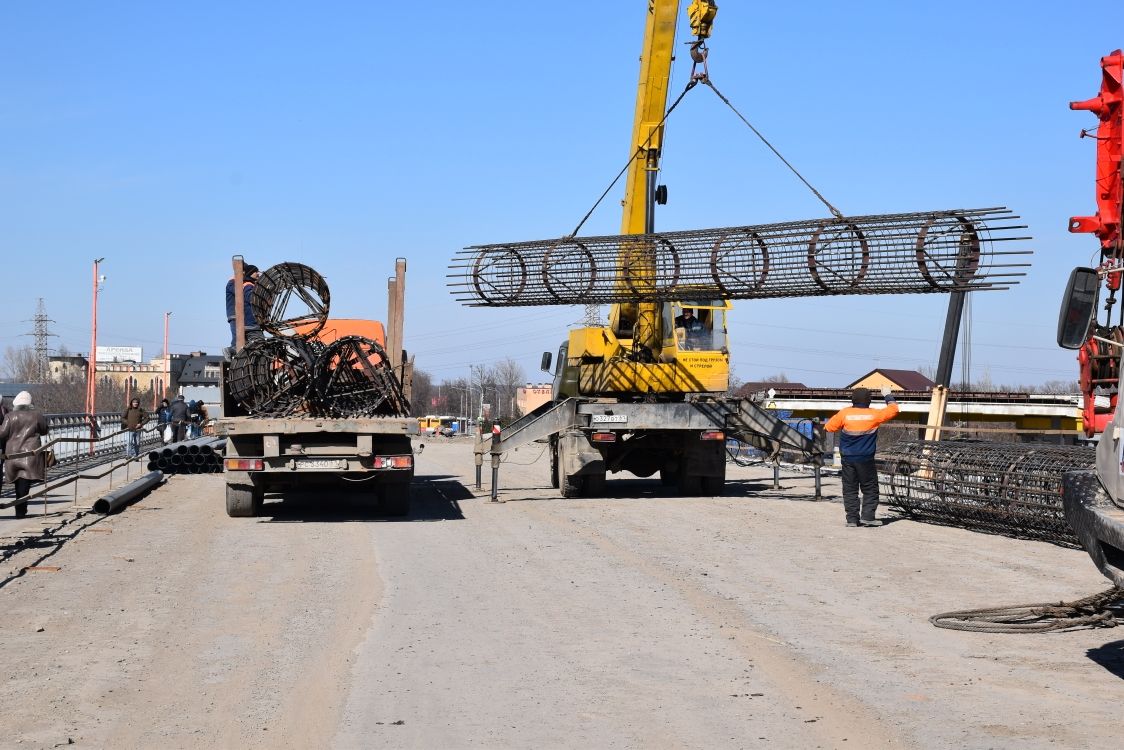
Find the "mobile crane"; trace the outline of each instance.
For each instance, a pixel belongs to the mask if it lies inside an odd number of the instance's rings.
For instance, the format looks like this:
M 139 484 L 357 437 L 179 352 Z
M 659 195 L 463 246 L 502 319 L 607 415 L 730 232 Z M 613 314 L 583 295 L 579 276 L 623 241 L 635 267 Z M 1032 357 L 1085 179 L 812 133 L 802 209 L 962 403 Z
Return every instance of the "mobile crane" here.
M 620 248 L 618 285 L 626 284 L 633 300 L 610 305 L 607 326 L 590 325 L 572 330 L 554 360 L 553 400 L 505 429 L 491 444 L 494 488 L 501 453 L 535 440 L 547 439 L 551 457 L 551 481 L 564 497 L 602 494 L 607 472 L 626 471 L 645 477 L 658 473 L 665 485 L 676 485 L 681 494 L 721 494 L 725 480 L 725 440 L 731 434 L 777 455 L 783 447 L 797 450 L 819 465 L 823 438 L 807 436 L 750 401 L 722 398 L 729 387 L 730 368 L 726 324 L 729 301 L 708 297 L 653 302 L 645 285 L 656 276 L 657 254 L 652 242 L 640 237 L 653 234 L 655 205 L 666 203 L 666 187 L 657 185 L 680 0 L 649 0 L 631 145 L 634 154 L 627 170 L 621 234 L 638 238 Z M 712 0 L 692 0 L 688 8 L 692 59 L 705 70 L 706 46 L 718 8 Z M 680 325 L 688 308 L 696 319 L 689 326 Z M 550 373 L 553 353 L 543 355 L 543 369 Z
M 1090 111 L 1098 117 L 1096 175 L 1097 215 L 1070 218 L 1070 232 L 1094 233 L 1100 242 L 1102 261 L 1097 268 L 1077 268 L 1071 274 L 1062 303 L 1058 328 L 1058 345 L 1079 351 L 1086 435 L 1098 436 L 1095 470 L 1067 472 L 1063 486 L 1063 501 L 1066 517 L 1100 571 L 1118 586 L 1124 587 L 1124 411 L 1117 400 L 1124 387 L 1124 368 L 1120 368 L 1124 336 L 1124 305 L 1114 325 L 1113 310 L 1124 273 L 1124 228 L 1121 221 L 1124 204 L 1124 51 L 1118 49 L 1102 59 L 1102 87 L 1097 97 L 1069 105 L 1073 109 Z M 1100 286 L 1108 289 L 1103 322 L 1096 320 Z

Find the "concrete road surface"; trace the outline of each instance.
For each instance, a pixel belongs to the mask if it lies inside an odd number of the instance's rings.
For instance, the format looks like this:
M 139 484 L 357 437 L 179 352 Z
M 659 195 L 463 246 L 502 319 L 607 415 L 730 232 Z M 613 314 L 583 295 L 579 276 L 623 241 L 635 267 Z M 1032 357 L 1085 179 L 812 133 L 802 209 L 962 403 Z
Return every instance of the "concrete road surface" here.
M 123 514 L 90 524 L 42 563 L 60 570 L 19 573 L 44 553 L 23 552 L 0 567 L 0 747 L 177 748 L 181 747 L 340 748 L 814 748 L 1079 748 L 1116 742 L 1124 696 L 1124 635 L 1107 629 L 1044 635 L 984 635 L 935 629 L 926 619 L 937 611 L 1079 597 L 1108 587 L 1082 552 L 899 520 L 880 529 L 845 529 L 839 502 L 812 502 L 812 478 L 788 474 L 775 492 L 768 470 L 733 468 L 724 498 L 677 498 L 649 479 L 610 482 L 609 499 L 561 500 L 549 489 L 542 447 L 519 450 L 501 468 L 502 505 L 473 497 L 468 443 L 429 439 L 419 460 L 414 512 L 408 520 L 389 521 L 370 511 L 360 498 L 306 496 L 268 505 L 266 518 L 229 520 L 224 514 L 222 475 L 180 476 Z M 17 522 L 5 516 L 0 535 Z

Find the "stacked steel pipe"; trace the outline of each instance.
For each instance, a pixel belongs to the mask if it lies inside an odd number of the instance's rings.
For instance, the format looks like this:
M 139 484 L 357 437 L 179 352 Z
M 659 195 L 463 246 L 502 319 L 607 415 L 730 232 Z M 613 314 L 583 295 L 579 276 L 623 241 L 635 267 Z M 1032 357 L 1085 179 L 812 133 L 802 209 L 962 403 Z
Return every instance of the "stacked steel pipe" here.
M 152 471 L 159 471 L 165 474 L 214 473 L 223 471 L 222 458 L 226 448 L 226 438 L 211 436 L 173 443 L 148 453 L 147 470 Z
M 403 416 L 410 408 L 390 364 L 390 358 L 381 343 L 361 336 L 347 336 L 326 342 L 317 337 L 328 321 L 330 293 L 325 279 L 312 268 L 296 263 L 281 263 L 265 271 L 258 280 L 250 299 L 258 325 L 273 336 L 249 343 L 232 357 L 226 382 L 231 394 L 251 415 L 278 417 L 297 415 L 340 417 Z
M 1065 546 L 1079 546 L 1076 536 L 1064 517 L 1062 498 L 1062 478 L 1065 472 L 1093 468 L 1095 453 L 1087 447 L 962 441 L 916 441 L 894 445 L 878 453 L 878 465 L 882 501 L 916 519 L 1015 537 L 1037 539 Z
M 1015 283 L 1026 263 L 1010 262 L 1030 253 L 1022 249 L 1000 250 L 1001 244 L 1028 239 L 1012 233 L 1025 228 L 1007 208 L 987 208 L 825 219 L 773 224 L 652 234 L 557 239 L 470 247 L 457 254 L 450 267 L 449 285 L 458 301 L 473 306 L 612 304 L 639 300 L 748 299 L 834 295 L 932 293 L 1003 289 Z

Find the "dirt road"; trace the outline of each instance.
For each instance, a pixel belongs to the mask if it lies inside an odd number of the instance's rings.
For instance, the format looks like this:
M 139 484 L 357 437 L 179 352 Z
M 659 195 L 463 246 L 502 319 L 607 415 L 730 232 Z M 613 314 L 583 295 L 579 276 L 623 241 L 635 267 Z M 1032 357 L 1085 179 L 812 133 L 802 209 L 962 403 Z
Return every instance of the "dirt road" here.
M 501 469 L 502 505 L 470 493 L 471 453 L 466 443 L 429 440 L 419 460 L 414 513 L 405 521 L 384 521 L 354 500 L 310 497 L 268 506 L 264 519 L 228 519 L 223 512 L 221 475 L 182 476 L 124 513 L 90 525 L 49 560 L 60 571 L 25 573 L 0 587 L 2 747 L 272 747 L 1087 747 L 1115 736 L 1124 684 L 1124 642 L 1112 629 L 1049 635 L 995 636 L 938 630 L 926 621 L 935 611 L 1075 597 L 1107 588 L 1083 553 L 900 520 L 880 529 L 846 529 L 838 502 L 811 502 L 811 478 L 786 476 L 777 492 L 762 469 L 733 469 L 727 497 L 673 498 L 649 480 L 610 482 L 610 499 L 560 501 L 546 485 L 546 464 L 538 449 L 517 451 Z

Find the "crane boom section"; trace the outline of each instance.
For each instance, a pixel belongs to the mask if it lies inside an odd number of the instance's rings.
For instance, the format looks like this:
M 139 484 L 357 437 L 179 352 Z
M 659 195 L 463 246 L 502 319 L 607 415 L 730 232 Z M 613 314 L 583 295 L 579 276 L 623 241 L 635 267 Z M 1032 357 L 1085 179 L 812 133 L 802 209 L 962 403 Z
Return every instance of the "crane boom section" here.
M 620 232 L 630 238 L 621 244 L 617 259 L 617 285 L 629 301 L 610 305 L 608 327 L 588 327 L 571 330 L 567 347 L 567 366 L 576 372 L 570 380 L 576 387 L 573 395 L 606 397 L 644 395 L 678 400 L 688 393 L 724 392 L 728 387 L 729 361 L 726 334 L 726 312 L 730 305 L 722 300 L 700 299 L 688 305 L 656 301 L 654 291 L 657 274 L 656 239 L 645 236 L 655 232 L 653 216 L 672 65 L 681 0 L 648 0 L 639 78 L 630 146 L 632 157 L 628 168 Z M 708 36 L 717 6 L 709 0 L 692 0 L 690 18 L 692 30 L 700 40 Z M 686 306 L 691 306 L 690 334 L 681 324 Z
M 673 57 L 680 0 L 651 0 L 647 17 L 632 137 L 633 159 L 628 171 L 623 206 L 621 233 L 626 235 L 646 233 L 651 230 L 648 213 L 648 191 L 649 173 L 658 169 L 658 160 L 663 138 L 663 128 L 660 124 L 666 110 L 671 67 Z

